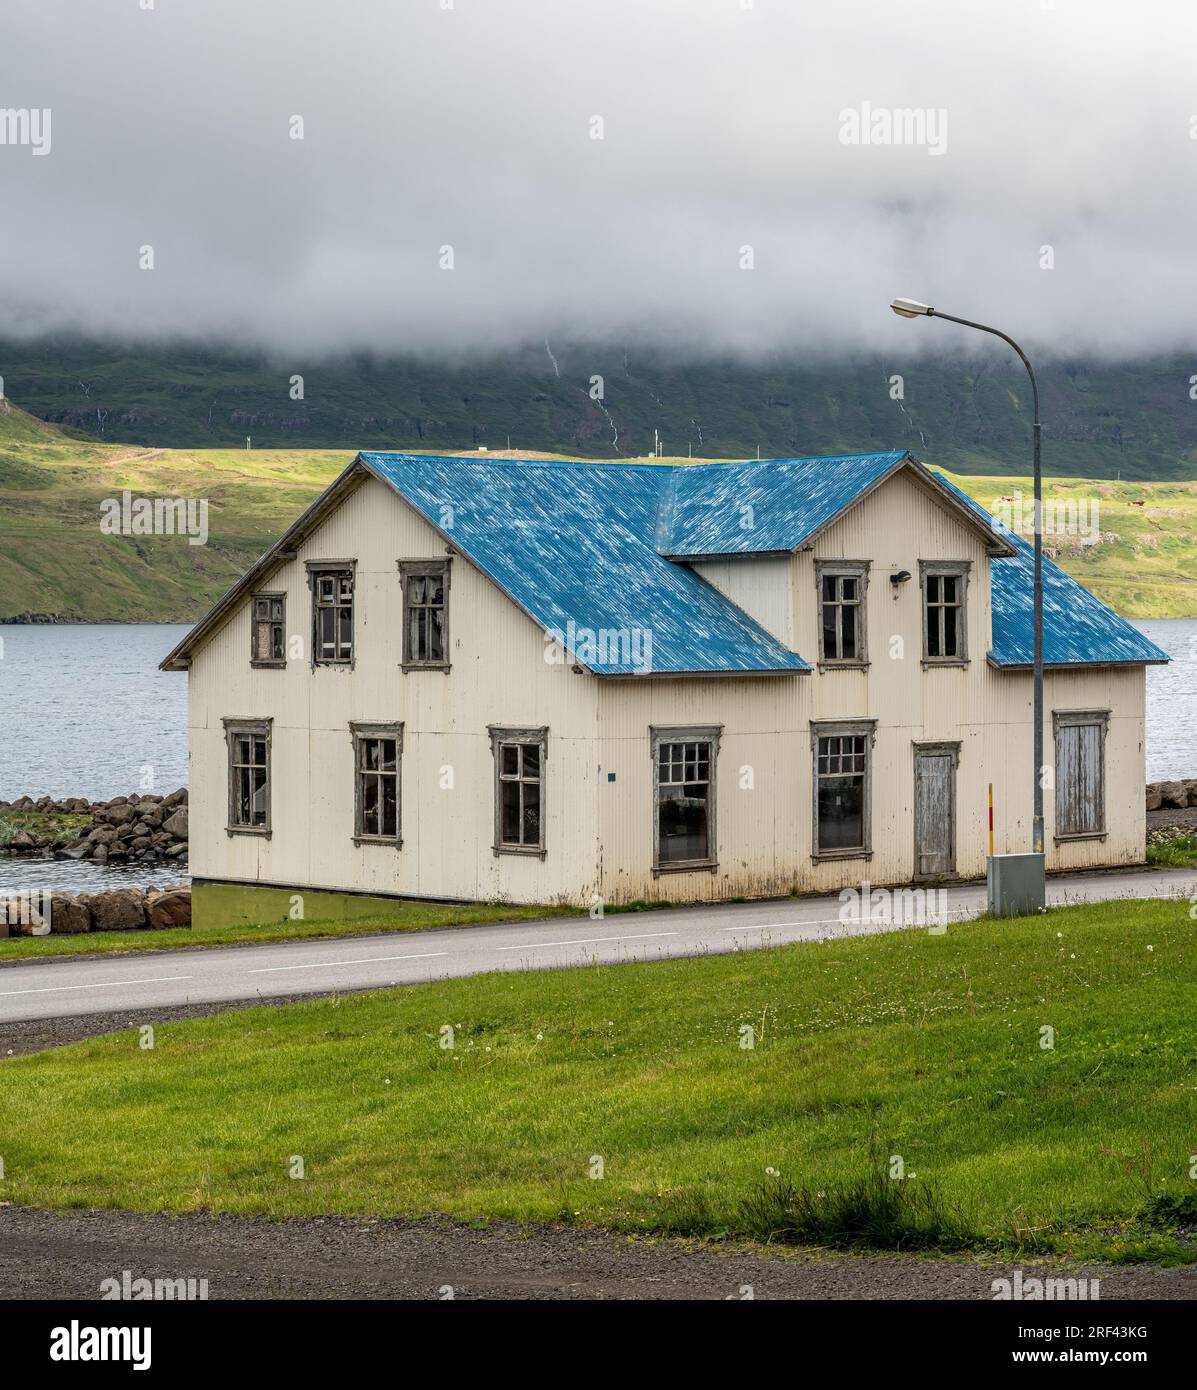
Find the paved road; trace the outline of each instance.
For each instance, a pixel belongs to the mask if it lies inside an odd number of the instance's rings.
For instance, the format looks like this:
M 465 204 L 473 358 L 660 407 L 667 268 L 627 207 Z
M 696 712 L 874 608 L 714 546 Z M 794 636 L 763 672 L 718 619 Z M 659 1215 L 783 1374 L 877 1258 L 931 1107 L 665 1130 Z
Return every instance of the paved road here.
M 596 921 L 585 917 L 502 923 L 431 931 L 109 957 L 16 962 L 0 965 L 0 1023 L 161 1007 L 360 990 L 503 970 L 537 969 L 707 954 L 893 930 L 893 923 L 844 923 L 837 896 L 661 910 L 642 914 L 614 914 Z M 1197 874 L 1179 869 L 1063 876 L 1048 884 L 1052 903 L 1191 896 L 1197 889 Z M 973 883 L 947 891 L 947 921 L 967 919 L 985 908 L 985 887 Z

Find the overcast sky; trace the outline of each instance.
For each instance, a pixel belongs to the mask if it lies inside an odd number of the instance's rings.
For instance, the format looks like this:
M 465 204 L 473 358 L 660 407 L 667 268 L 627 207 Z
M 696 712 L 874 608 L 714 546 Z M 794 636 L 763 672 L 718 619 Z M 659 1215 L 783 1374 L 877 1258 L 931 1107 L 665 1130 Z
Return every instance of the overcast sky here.
M 1189 0 L 878 0 L 298 0 L 151 0 L 23 0 L 0 3 L 0 108 L 51 111 L 48 154 L 21 143 L 0 145 L 0 337 L 63 329 L 134 336 L 202 336 L 308 354 L 350 348 L 459 351 L 527 340 L 601 339 L 709 350 L 908 350 L 914 341 L 953 351 L 971 336 L 943 324 L 899 322 L 885 307 L 899 293 L 999 324 L 1041 351 L 1143 354 L 1197 347 L 1197 7 Z M 918 112 L 903 143 L 883 143 L 893 111 Z

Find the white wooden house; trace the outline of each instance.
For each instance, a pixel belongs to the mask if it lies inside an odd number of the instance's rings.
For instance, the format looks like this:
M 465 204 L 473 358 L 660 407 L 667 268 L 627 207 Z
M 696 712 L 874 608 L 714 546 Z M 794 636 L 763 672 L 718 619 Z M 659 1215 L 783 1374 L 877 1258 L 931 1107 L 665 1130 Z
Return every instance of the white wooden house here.
M 362 454 L 162 663 L 189 673 L 191 856 L 199 924 L 230 914 L 273 919 L 297 893 L 577 904 L 704 900 L 984 875 L 988 784 L 994 784 L 996 853 L 1029 849 L 1032 811 L 1031 547 L 907 453 L 675 467 Z M 1144 856 L 1144 667 L 1166 655 L 1047 560 L 1045 746 L 1055 780 L 1046 797 L 1048 870 L 1140 863 Z

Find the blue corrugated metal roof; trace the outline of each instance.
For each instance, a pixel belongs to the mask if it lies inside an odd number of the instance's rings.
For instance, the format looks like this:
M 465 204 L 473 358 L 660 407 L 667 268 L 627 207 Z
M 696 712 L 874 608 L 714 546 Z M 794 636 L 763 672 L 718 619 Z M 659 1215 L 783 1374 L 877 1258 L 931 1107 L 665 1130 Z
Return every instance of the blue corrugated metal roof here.
M 644 633 L 651 633 L 651 670 L 656 673 L 780 672 L 809 670 L 805 662 L 689 568 L 662 558 L 652 546 L 659 500 L 673 470 L 657 465 L 481 460 L 417 455 L 362 453 L 363 462 L 398 491 L 547 630 L 560 635 L 585 664 L 604 674 L 644 673 Z M 585 633 L 626 633 L 624 641 L 588 660 Z
M 651 670 L 658 673 L 785 672 L 809 670 L 808 664 L 685 565 L 663 557 L 792 551 L 909 456 L 900 451 L 877 454 L 686 466 L 575 461 L 504 460 L 365 452 L 360 459 L 405 498 L 547 630 L 561 635 L 583 663 L 607 675 L 644 672 L 643 647 L 635 648 L 636 634 L 651 633 Z M 1045 662 L 1052 664 L 1166 661 L 1167 655 L 1045 557 Z M 1032 661 L 1032 548 L 1022 537 L 1001 531 L 1018 553 L 992 560 L 992 659 L 998 666 L 1019 666 Z M 597 662 L 578 646 L 587 633 L 626 633 L 632 650 L 602 651 Z M 934 477 L 989 529 L 1001 529 L 983 508 L 937 473 Z
M 663 555 L 680 558 L 717 555 L 792 551 L 907 457 L 906 450 L 873 454 L 708 464 L 672 468 L 657 527 L 656 547 Z
M 1167 654 L 1055 564 L 1048 556 L 1043 557 L 1044 613 L 1044 663 L 1050 665 L 1157 662 L 1169 660 Z M 997 666 L 1021 666 L 1033 663 L 1033 598 L 1034 544 L 1006 527 L 1001 530 L 1019 551 L 1016 556 L 991 560 L 992 639 L 991 659 Z M 1000 525 L 983 507 L 941 476 L 937 475 L 963 502 L 996 526 Z

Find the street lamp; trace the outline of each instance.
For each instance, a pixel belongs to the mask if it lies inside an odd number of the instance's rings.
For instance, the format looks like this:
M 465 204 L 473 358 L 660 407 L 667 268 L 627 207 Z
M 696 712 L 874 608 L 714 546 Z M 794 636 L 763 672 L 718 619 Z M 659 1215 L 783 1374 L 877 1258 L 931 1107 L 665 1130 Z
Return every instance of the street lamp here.
M 937 317 L 996 336 L 1013 348 L 1027 370 L 1031 385 L 1033 402 L 1034 564 L 1033 601 L 1034 682 L 1033 703 L 1034 707 L 1033 852 L 1041 856 L 1044 851 L 1043 790 L 1042 785 L 1043 751 L 1043 610 L 1042 559 L 1042 488 L 1040 446 L 1041 428 L 1037 384 L 1030 361 L 1015 340 L 996 328 L 950 315 L 917 301 L 898 297 L 890 305 L 894 313 L 904 318 Z

